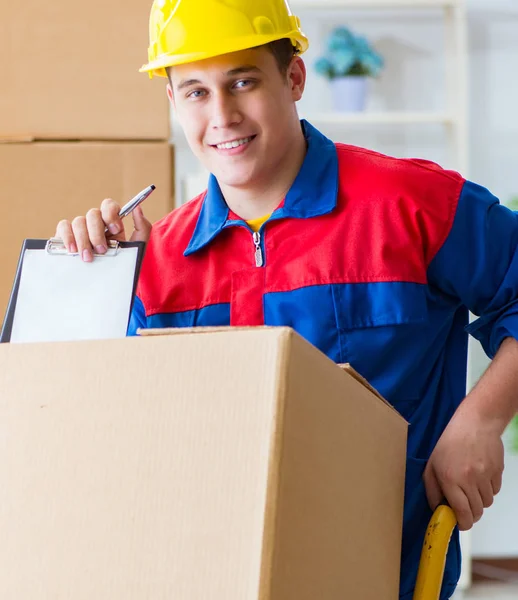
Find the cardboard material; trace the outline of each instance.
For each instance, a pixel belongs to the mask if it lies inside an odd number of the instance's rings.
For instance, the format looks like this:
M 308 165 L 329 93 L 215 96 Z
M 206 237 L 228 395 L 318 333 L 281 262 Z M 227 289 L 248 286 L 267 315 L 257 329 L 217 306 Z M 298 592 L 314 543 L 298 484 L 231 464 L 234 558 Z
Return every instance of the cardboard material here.
M 164 335 L 108 341 L 0 346 L 0 479 L 2 483 L 0 565 L 0 597 L 21 600 L 72 598 L 76 600 L 143 600 L 163 598 L 179 600 L 344 600 L 398 600 L 398 589 L 407 423 L 350 373 L 345 372 L 288 328 L 258 328 Z
M 90 208 L 99 206 L 104 198 L 111 197 L 122 205 L 138 192 L 153 182 L 158 188 L 142 205 L 146 215 L 152 222 L 167 214 L 173 207 L 174 181 L 172 147 L 165 143 L 98 143 L 79 142 L 75 143 L 14 143 L 0 144 L 0 206 L 2 226 L 0 241 L 0 323 L 3 319 L 24 238 L 48 238 L 54 236 L 58 221 L 85 214 Z M 129 216 L 124 222 L 131 230 L 133 222 Z
M 379 392 L 363 377 L 348 363 L 338 365 L 345 371 L 356 379 L 371 392 L 379 398 L 383 402 L 393 410 L 397 412 L 395 408 L 388 402 L 387 402 Z
M 0 25 L 0 76 L 2 83 L 0 98 L 0 139 L 144 139 L 167 140 L 170 134 L 166 82 L 162 79 L 149 80 L 148 76 L 137 71 L 147 59 L 149 13 L 152 2 L 137 0 L 92 0 L 83 4 L 59 0 L 48 2 L 26 0 L 22 2 L 2 2 Z

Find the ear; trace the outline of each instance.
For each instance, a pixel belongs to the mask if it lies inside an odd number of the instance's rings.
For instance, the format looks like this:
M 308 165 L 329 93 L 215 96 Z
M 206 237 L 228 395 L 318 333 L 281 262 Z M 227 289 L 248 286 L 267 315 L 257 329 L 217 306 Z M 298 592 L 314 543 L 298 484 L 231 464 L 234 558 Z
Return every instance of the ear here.
M 168 83 L 166 87 L 167 93 L 168 98 L 173 108 L 174 110 L 175 108 L 175 102 L 173 90 L 170 83 Z
M 306 80 L 307 76 L 305 63 L 299 56 L 295 56 L 292 61 L 288 69 L 287 75 L 292 97 L 295 102 L 300 100 L 302 98 L 305 88 Z

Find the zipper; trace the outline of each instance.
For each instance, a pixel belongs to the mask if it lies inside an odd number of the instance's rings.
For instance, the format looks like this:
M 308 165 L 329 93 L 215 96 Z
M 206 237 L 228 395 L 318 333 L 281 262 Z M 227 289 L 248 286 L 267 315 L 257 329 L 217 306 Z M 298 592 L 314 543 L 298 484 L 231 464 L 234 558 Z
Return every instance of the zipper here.
M 264 260 L 263 253 L 261 245 L 261 234 L 258 232 L 253 232 L 253 240 L 255 248 L 255 261 L 256 267 L 262 267 L 264 264 Z

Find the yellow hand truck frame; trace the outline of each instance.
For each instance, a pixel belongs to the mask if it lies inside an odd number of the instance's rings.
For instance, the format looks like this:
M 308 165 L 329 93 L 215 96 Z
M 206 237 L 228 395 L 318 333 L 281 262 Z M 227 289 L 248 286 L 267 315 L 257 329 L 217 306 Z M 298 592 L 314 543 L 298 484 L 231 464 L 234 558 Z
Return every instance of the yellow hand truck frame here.
M 452 534 L 457 522 L 454 512 L 447 504 L 443 503 L 437 507 L 429 523 L 423 545 L 413 600 L 439 600 L 442 586 L 447 553 Z

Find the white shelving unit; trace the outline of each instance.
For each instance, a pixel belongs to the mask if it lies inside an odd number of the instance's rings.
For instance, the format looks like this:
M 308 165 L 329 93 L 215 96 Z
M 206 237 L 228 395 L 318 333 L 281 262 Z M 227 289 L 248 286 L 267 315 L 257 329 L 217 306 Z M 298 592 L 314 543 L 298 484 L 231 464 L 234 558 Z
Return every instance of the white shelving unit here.
M 468 170 L 468 118 L 467 25 L 465 0 L 291 0 L 290 5 L 294 13 L 301 11 L 318 12 L 321 17 L 326 10 L 363 11 L 402 9 L 416 11 L 427 9 L 437 9 L 442 12 L 444 31 L 445 89 L 446 104 L 441 112 L 417 111 L 393 111 L 382 113 L 369 113 L 347 114 L 330 112 L 322 113 L 310 113 L 302 115 L 317 126 L 332 125 L 344 131 L 352 126 L 385 125 L 408 125 L 431 124 L 443 125 L 446 129 L 446 136 L 452 166 L 467 176 Z
M 390 112 L 337 113 L 326 112 L 322 113 L 311 113 L 309 119 L 317 124 L 344 125 L 351 126 L 356 124 L 360 125 L 405 124 L 421 124 L 432 123 L 452 126 L 456 123 L 454 116 L 444 113 L 428 112 L 392 111 Z

